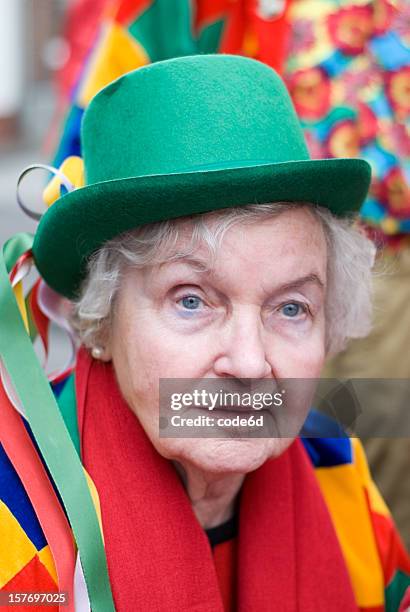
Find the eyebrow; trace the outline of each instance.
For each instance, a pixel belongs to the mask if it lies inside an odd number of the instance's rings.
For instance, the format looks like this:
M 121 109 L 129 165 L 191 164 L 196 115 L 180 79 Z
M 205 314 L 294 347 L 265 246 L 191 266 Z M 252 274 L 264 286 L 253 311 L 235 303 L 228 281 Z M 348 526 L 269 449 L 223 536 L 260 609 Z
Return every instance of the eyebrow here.
M 297 289 L 306 284 L 311 283 L 316 284 L 319 288 L 324 289 L 325 286 L 323 282 L 320 278 L 316 273 L 311 273 L 284 284 L 275 289 L 274 292 L 277 293 L 293 289 Z
M 310 283 L 317 285 L 322 290 L 326 287 L 317 273 L 311 273 L 287 283 L 285 283 L 274 289 L 273 293 L 280 293 L 286 291 L 298 289 L 307 284 Z M 199 272 L 210 272 L 212 275 L 212 270 L 205 260 L 189 255 L 172 262 L 165 262 L 168 263 L 178 263 L 185 264 L 193 268 Z
M 163 262 L 160 267 L 165 265 L 176 264 L 185 264 L 199 272 L 212 272 L 208 262 L 206 260 L 194 257 L 195 256 L 187 255 L 179 258 L 168 261 Z

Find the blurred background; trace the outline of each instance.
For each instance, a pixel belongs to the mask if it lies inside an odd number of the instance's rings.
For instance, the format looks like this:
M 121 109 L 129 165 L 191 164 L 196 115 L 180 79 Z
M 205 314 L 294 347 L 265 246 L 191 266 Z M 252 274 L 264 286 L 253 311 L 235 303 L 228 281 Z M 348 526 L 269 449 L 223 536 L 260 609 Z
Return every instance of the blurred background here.
M 36 223 L 23 214 L 17 206 L 15 195 L 17 177 L 24 167 L 34 162 L 49 161 L 53 157 L 52 144 L 47 142 L 57 110 L 57 94 L 54 80 L 56 71 L 62 67 L 67 60 L 69 52 L 67 43 L 62 35 L 62 27 L 67 0 L 0 0 L 0 205 L 0 239 L 2 243 L 12 234 L 18 231 L 34 231 Z M 30 186 L 34 180 L 40 192 L 46 176 L 40 172 L 37 176 L 30 177 Z

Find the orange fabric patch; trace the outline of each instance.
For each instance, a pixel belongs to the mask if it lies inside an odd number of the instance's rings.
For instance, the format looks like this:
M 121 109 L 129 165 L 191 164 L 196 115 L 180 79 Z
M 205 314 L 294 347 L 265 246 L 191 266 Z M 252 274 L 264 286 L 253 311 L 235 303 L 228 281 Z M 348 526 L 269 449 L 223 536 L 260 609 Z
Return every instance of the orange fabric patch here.
M 3 587 L 2 592 L 21 592 L 32 591 L 40 593 L 45 592 L 58 592 L 58 588 L 47 570 L 37 555 L 18 573 L 18 574 Z M 33 612 L 33 605 L 18 605 L 11 608 L 8 606 L 0 606 L 0 610 L 8 610 L 12 609 L 15 612 Z M 58 605 L 54 606 L 36 606 L 35 609 L 38 612 L 58 612 Z

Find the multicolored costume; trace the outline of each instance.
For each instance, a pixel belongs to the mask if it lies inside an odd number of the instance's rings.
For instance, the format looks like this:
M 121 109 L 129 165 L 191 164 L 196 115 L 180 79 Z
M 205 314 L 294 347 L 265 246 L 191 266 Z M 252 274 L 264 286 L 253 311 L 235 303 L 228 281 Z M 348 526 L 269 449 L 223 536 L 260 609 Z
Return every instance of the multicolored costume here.
M 369 612 L 398 611 L 400 602 L 410 581 L 410 563 L 398 537 L 388 511 L 372 481 L 360 443 L 342 436 L 338 438 L 304 438 L 303 444 L 327 507 L 342 550 L 358 609 Z M 46 486 L 47 482 L 40 466 L 33 466 L 31 479 L 23 484 L 18 474 L 22 470 L 26 444 L 41 456 L 26 421 L 15 413 L 4 395 L 1 403 L 2 425 L 0 438 L 10 446 L 9 435 L 13 426 L 18 444 L 14 443 L 13 458 L 9 457 L 0 445 L 0 523 L 1 541 L 6 544 L 1 548 L 0 569 L 1 587 L 3 591 L 53 591 L 61 588 L 52 554 L 44 533 L 51 525 L 40 524 L 33 502 L 39 503 L 36 489 Z M 73 373 L 53 386 L 60 409 L 77 451 L 87 453 L 83 419 L 80 413 L 77 418 L 75 381 Z M 226 611 L 232 609 L 234 594 L 232 590 L 235 570 L 232 564 L 237 555 L 236 538 L 231 538 L 214 546 L 213 554 L 220 587 Z M 312 413 L 306 424 L 306 431 L 317 429 L 317 421 Z M 111 451 L 106 442 L 103 451 L 108 467 Z M 55 519 L 49 505 L 46 521 L 51 524 Z M 16 434 L 24 428 L 30 435 L 21 438 Z M 131 547 L 138 555 L 138 542 L 130 543 Z M 83 353 L 82 363 L 92 361 Z M 99 508 L 98 497 L 94 489 L 95 504 Z M 113 428 L 103 419 L 108 431 Z M 118 486 L 117 479 L 111 486 Z M 316 604 L 320 610 L 320 598 Z M 101 414 L 101 404 L 97 411 Z M 124 597 L 132 597 L 131 592 Z M 22 606 L 19 610 L 29 609 Z M 275 549 L 275 540 L 271 544 Z M 335 610 L 339 609 L 335 601 Z

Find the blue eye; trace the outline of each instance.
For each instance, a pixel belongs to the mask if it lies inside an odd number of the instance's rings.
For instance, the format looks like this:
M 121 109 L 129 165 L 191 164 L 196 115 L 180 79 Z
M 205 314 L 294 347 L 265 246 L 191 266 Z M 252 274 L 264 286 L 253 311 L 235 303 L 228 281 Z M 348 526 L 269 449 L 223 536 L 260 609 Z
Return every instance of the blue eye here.
M 300 304 L 296 303 L 289 303 L 282 306 L 281 310 L 283 314 L 287 317 L 289 317 L 293 318 L 301 314 L 301 310 L 302 308 Z
M 182 304 L 186 309 L 191 310 L 197 310 L 200 305 L 202 301 L 200 298 L 194 295 L 190 295 L 183 297 L 181 300 Z

